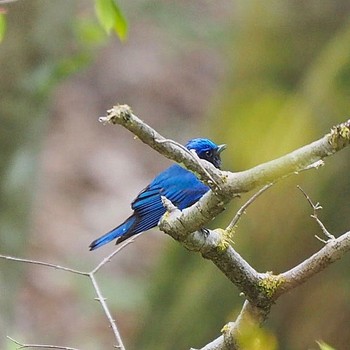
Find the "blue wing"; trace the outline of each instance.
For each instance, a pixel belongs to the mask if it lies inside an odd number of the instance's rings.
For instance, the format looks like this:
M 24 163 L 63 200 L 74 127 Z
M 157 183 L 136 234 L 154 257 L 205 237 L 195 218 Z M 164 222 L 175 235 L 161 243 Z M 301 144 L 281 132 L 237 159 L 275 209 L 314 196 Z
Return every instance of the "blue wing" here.
M 192 205 L 200 199 L 209 189 L 209 188 L 197 179 L 195 175 L 178 165 L 173 165 L 155 178 L 149 186 L 144 189 L 132 203 L 132 208 L 134 211 L 134 215 L 140 218 L 140 219 L 132 230 L 135 230 L 135 234 L 149 229 L 157 225 L 161 217 L 166 212 L 161 200 L 161 196 L 164 196 L 168 199 L 181 210 Z
M 165 196 L 168 199 L 181 210 L 192 205 L 200 199 L 209 189 L 209 188 L 198 180 L 195 175 L 178 165 L 173 165 L 161 173 L 153 180 L 151 184 L 142 191 L 133 202 L 131 206 L 134 212 L 127 220 L 117 227 L 91 243 L 90 250 L 93 250 L 105 244 L 118 237 L 117 244 L 132 236 L 155 227 L 166 211 L 161 200 L 161 196 Z

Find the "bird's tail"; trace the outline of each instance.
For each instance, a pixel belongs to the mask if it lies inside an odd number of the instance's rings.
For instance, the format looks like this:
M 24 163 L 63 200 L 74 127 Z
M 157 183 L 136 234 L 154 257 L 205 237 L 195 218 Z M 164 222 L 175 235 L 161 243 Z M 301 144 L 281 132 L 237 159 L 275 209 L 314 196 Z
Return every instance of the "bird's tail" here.
M 131 216 L 123 223 L 117 227 L 92 242 L 89 247 L 91 251 L 96 249 L 108 243 L 118 237 L 120 237 L 124 235 L 129 233 L 129 231 L 135 223 L 136 221 L 136 217 L 132 216 Z M 132 235 L 128 235 L 128 237 L 130 236 Z

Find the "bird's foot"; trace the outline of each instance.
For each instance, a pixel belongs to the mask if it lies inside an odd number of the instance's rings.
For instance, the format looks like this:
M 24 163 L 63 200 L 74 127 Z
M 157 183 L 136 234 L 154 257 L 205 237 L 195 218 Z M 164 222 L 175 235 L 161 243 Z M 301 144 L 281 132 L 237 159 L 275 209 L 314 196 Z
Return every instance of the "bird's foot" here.
M 206 228 L 201 228 L 200 231 L 203 235 L 204 236 L 206 237 L 204 238 L 208 238 L 208 237 L 210 233 L 210 230 Z
M 234 242 L 232 238 L 232 233 L 226 230 L 219 228 L 214 230 L 220 237 L 220 239 L 218 245 L 217 245 L 220 251 L 224 251 L 230 246 L 234 244 Z M 208 238 L 209 235 L 211 230 L 210 230 L 206 228 L 201 228 L 200 231 L 205 237 L 206 238 Z

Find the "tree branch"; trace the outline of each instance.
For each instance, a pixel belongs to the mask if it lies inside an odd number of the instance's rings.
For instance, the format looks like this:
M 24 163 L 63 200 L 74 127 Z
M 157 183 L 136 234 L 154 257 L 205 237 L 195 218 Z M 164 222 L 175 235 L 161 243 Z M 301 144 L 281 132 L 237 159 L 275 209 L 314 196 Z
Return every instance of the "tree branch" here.
M 7 338 L 17 345 L 18 345 L 17 350 L 24 349 L 29 349 L 27 348 L 36 349 L 47 349 L 66 350 L 79 350 L 76 348 L 68 347 L 52 345 L 36 344 L 27 344 L 21 343 L 11 337 L 7 336 Z
M 236 226 L 237 226 L 238 222 L 249 206 L 260 196 L 266 191 L 273 185 L 273 183 L 269 183 L 262 188 L 256 193 L 239 209 L 234 217 L 230 223 L 227 227 L 226 230 L 229 234 L 233 234 Z
M 175 143 L 169 142 L 157 132 L 134 115 L 129 107 L 125 105 L 118 105 L 109 110 L 106 117 L 99 118 L 101 122 L 122 125 L 133 133 L 142 141 L 166 157 L 183 164 L 188 170 L 192 171 L 203 181 L 211 186 L 212 190 L 207 193 L 196 203 L 190 207 L 183 210 L 172 210 L 160 220 L 159 228 L 163 231 L 182 243 L 188 249 L 200 252 L 206 258 L 211 259 L 230 280 L 238 285 L 251 303 L 262 306 L 269 304 L 270 298 L 265 291 L 256 287 L 267 276 L 258 273 L 231 247 L 226 245 L 223 239 L 222 230 L 209 231 L 209 235 L 205 237 L 197 232 L 225 208 L 225 204 L 240 193 L 249 191 L 259 186 L 268 184 L 290 175 L 308 169 L 314 169 L 314 164 L 319 164 L 321 160 L 348 146 L 350 142 L 350 120 L 332 128 L 330 132 L 320 139 L 312 143 L 279 158 L 257 166 L 251 169 L 236 173 L 225 171 L 220 171 L 207 162 L 200 162 L 220 186 L 214 187 L 201 167 L 180 147 Z M 248 278 L 242 278 L 245 274 Z
M 127 240 L 108 256 L 101 261 L 94 269 L 89 272 L 86 272 L 73 269 L 55 264 L 39 261 L 14 257 L 2 255 L 0 253 L 0 259 L 25 263 L 32 264 L 55 269 L 76 274 L 83 276 L 87 276 L 91 280 L 92 284 L 97 296 L 96 300 L 100 302 L 103 310 L 111 327 L 117 343 L 114 347 L 122 350 L 126 350 L 122 340 L 122 339 L 115 321 L 111 315 L 110 311 L 106 302 L 106 298 L 104 298 L 94 275 L 105 265 L 118 253 L 128 245 L 134 241 L 138 236 L 134 236 Z M 18 349 L 31 348 L 41 348 L 56 349 L 77 350 L 69 347 L 64 347 L 52 345 L 28 344 L 22 344 L 10 337 L 7 337 L 21 347 Z
M 335 237 L 331 234 L 329 232 L 319 218 L 318 219 L 317 211 L 322 209 L 322 206 L 318 203 L 314 204 L 311 199 L 300 186 L 297 186 L 297 187 L 303 194 L 313 209 L 313 215 L 310 216 L 315 219 L 317 223 L 320 227 L 325 236 L 329 239 L 335 239 Z M 322 242 L 326 244 L 327 242 L 326 240 L 322 239 L 316 235 L 315 236 L 316 238 Z
M 167 209 L 167 214 L 163 216 L 158 225 L 161 230 L 170 235 L 189 250 L 200 252 L 202 256 L 212 261 L 244 294 L 247 299 L 236 322 L 229 324 L 224 330 L 224 334 L 200 350 L 225 350 L 238 348 L 236 342 L 238 333 L 242 328 L 242 324 L 249 320 L 256 324 L 261 324 L 268 314 L 273 303 L 280 295 L 297 286 L 338 259 L 350 249 L 350 236 L 349 232 L 336 239 L 332 239 L 318 252 L 293 269 L 277 276 L 270 273 L 259 273 L 248 264 L 228 243 L 227 234 L 232 232 L 237 219 L 243 214 L 244 207 L 236 216 L 226 230 L 218 229 L 210 231 L 206 230 L 204 236 L 202 228 L 225 208 L 225 204 L 241 193 L 250 191 L 260 186 L 266 186 L 288 176 L 304 171 L 317 168 L 324 164 L 323 159 L 350 145 L 350 119 L 332 128 L 330 132 L 320 139 L 277 159 L 265 163 L 245 171 L 234 173 L 227 171 L 221 171 L 204 161 L 195 160 L 181 147 L 175 142 L 166 139 L 134 115 L 129 107 L 125 105 L 114 107 L 107 112 L 107 116 L 100 118 L 101 122 L 122 125 L 134 134 L 142 141 L 166 157 L 184 165 L 187 169 L 195 173 L 199 179 L 208 185 L 211 189 L 197 203 L 181 211 L 176 208 L 167 199 L 163 198 L 164 205 Z
M 272 299 L 276 299 L 281 295 L 305 282 L 307 280 L 314 275 L 327 267 L 332 263 L 340 259 L 346 252 L 350 251 L 350 230 L 337 238 L 329 240 L 325 246 L 316 253 L 298 265 L 288 271 L 283 273 L 278 276 L 282 282 L 278 287 Z
M 188 169 L 195 173 L 199 178 L 211 188 L 215 189 L 218 186 L 214 183 L 220 184 L 221 178 L 221 174 L 220 170 L 215 168 L 212 164 L 206 161 L 200 160 L 196 154 L 189 151 L 182 145 L 172 140 L 166 139 L 155 130 L 149 126 L 136 116 L 132 112 L 131 108 L 126 105 L 118 105 L 107 111 L 107 116 L 101 117 L 98 120 L 104 124 L 118 124 L 123 126 L 133 133 L 139 139 L 164 156 L 176 162 L 184 165 Z
M 200 229 L 209 221 L 223 211 L 227 203 L 239 194 L 267 184 L 309 168 L 315 168 L 310 166 L 348 146 L 350 142 L 350 119 L 347 121 L 332 128 L 330 132 L 319 140 L 275 160 L 260 165 L 245 171 L 234 173 L 227 171 L 221 171 L 208 162 L 201 160 L 201 165 L 192 158 L 183 148 L 178 146 L 176 142 L 171 142 L 162 136 L 132 113 L 131 107 L 125 105 L 118 105 L 107 111 L 107 116 L 98 119 L 105 124 L 117 124 L 121 125 L 130 131 L 142 141 L 166 157 L 184 165 L 189 170 L 193 172 L 212 189 L 198 202 L 192 206 L 172 216 L 170 221 L 167 216 L 167 225 L 161 223 L 160 227 L 165 233 L 177 232 L 178 239 Z M 214 184 L 211 179 L 215 180 Z
M 253 305 L 246 300 L 235 322 L 230 322 L 224 326 L 221 331 L 222 335 L 217 338 L 200 349 L 198 350 L 238 350 L 240 347 L 239 343 L 237 340 L 241 338 L 243 332 L 252 328 L 257 328 L 264 320 L 266 316 L 265 312 L 261 309 Z

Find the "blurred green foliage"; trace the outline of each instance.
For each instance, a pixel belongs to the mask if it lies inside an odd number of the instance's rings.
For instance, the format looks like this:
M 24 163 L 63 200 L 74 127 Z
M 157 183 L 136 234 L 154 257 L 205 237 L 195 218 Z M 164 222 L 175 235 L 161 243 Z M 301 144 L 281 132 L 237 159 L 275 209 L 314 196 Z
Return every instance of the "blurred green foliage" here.
M 71 2 L 48 2 L 40 0 L 33 0 L 29 2 L 20 1 L 9 4 L 7 9 L 8 31 L 1 45 L 0 56 L 1 65 L 0 106 L 0 225 L 0 245 L 3 253 L 20 256 L 26 246 L 31 205 L 36 186 L 37 157 L 44 136 L 47 119 L 47 104 L 50 93 L 60 80 L 85 67 L 92 59 L 92 47 L 102 42 L 90 29 L 89 46 L 86 24 L 84 30 L 74 19 L 74 10 L 78 4 Z M 23 265 L 2 262 L 0 272 L 0 284 L 7 288 L 1 288 L 0 309 L 0 346 L 2 349 L 5 337 L 3 333 L 9 331 L 16 292 L 22 275 Z M 3 14 L 0 14 L 0 37 L 3 33 L 5 24 Z M 75 32 L 77 40 L 74 49 L 67 42 L 67 38 L 74 38 Z
M 0 43 L 1 43 L 4 37 L 6 29 L 6 19 L 5 14 L 1 12 L 1 8 L 0 11 Z
M 8 12 L 8 32 L 1 45 L 0 58 L 1 64 L 0 107 L 0 147 L 1 151 L 0 162 L 0 240 L 1 250 L 9 254 L 20 254 L 24 248 L 28 231 L 29 213 L 35 182 L 37 155 L 42 137 L 42 133 L 46 118 L 45 108 L 47 100 L 39 96 L 37 92 L 42 82 L 39 78 L 35 85 L 28 75 L 30 71 L 41 70 L 44 64 L 41 59 L 45 53 L 50 59 L 59 58 L 65 53 L 63 49 L 58 50 L 48 44 L 52 36 L 52 31 L 56 31 L 57 40 L 63 39 L 66 34 L 68 17 L 66 11 L 72 6 L 66 3 L 58 5 L 48 5 L 41 1 L 33 1 L 29 2 L 12 3 L 12 7 Z M 0 321 L 0 333 L 7 331 L 10 323 L 12 307 L 15 300 L 13 296 L 16 292 L 23 266 L 3 263 L 0 272 L 0 284 L 7 287 L 2 289 L 0 303 L 1 312 Z M 44 12 L 56 11 L 55 23 L 45 31 L 45 35 L 37 35 L 41 23 L 37 20 Z M 3 334 L 1 334 L 0 347 L 4 340 Z M 12 11 L 13 7 L 19 7 L 19 11 Z M 14 25 L 19 20 L 22 26 Z M 19 16 L 23 13 L 27 13 L 25 17 Z M 27 33 L 31 33 L 29 41 Z
M 243 327 L 241 331 L 238 336 L 237 342 L 242 350 L 276 350 L 278 346 L 277 341 L 274 335 L 270 332 L 257 326 L 253 327 L 250 325 L 247 327 Z
M 95 8 L 97 17 L 104 30 L 109 34 L 113 28 L 114 31 L 122 41 L 126 39 L 127 35 L 127 22 L 116 1 L 112 0 L 95 0 Z
M 318 346 L 319 344 L 320 350 L 335 350 L 335 349 L 324 342 L 323 341 L 317 342 Z
M 237 1 L 231 28 L 226 33 L 227 76 L 207 117 L 213 121 L 206 131 L 217 141 L 227 143 L 229 147 L 223 157 L 224 169 L 242 170 L 280 156 L 322 136 L 336 123 L 346 120 L 350 107 L 350 78 L 349 74 L 350 56 L 350 9 L 347 2 L 283 1 L 277 2 Z M 299 263 L 321 247 L 314 234 L 319 234 L 319 228 L 309 217 L 310 207 L 296 188 L 297 183 L 316 201 L 320 201 L 324 208 L 321 218 L 330 231 L 337 235 L 349 229 L 350 171 L 349 154 L 347 150 L 327 160 L 324 168 L 284 180 L 269 190 L 250 208 L 238 227 L 235 239 L 235 249 L 259 271 L 281 272 Z M 187 253 L 174 244 L 164 254 L 150 290 L 150 299 L 144 319 L 140 323 L 140 333 L 135 348 L 150 349 L 176 349 L 202 346 L 220 334 L 221 327 L 229 320 L 234 320 L 243 303 L 238 291 L 208 262 L 192 253 Z M 350 313 L 348 268 L 349 256 L 339 262 L 280 300 L 273 309 L 266 326 L 273 331 L 281 349 L 288 350 L 312 348 L 316 339 L 323 339 L 341 349 L 349 347 L 350 335 L 345 329 L 350 320 Z M 242 200 L 236 200 L 211 226 L 226 227 L 235 212 L 248 196 L 244 195 Z

